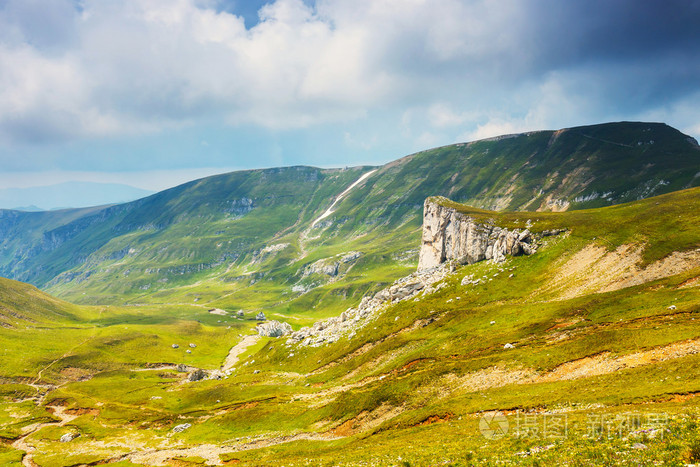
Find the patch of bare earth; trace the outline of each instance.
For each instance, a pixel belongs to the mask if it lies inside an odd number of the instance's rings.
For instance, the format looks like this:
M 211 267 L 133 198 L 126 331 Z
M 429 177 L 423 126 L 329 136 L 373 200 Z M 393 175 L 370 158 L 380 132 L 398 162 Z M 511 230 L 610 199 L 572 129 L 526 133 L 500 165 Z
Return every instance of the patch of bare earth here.
M 678 288 L 685 288 L 696 287 L 700 286 L 700 277 L 697 277 L 686 280 L 678 286 Z
M 550 372 L 542 376 L 539 382 L 543 382 L 578 379 L 612 373 L 619 370 L 657 363 L 682 357 L 700 352 L 700 339 L 677 342 L 672 344 L 616 357 L 612 357 L 608 352 L 565 363 L 557 367 Z
M 677 275 L 695 268 L 700 267 L 700 249 L 681 252 L 676 252 L 643 268 L 636 267 L 630 271 L 614 283 L 602 289 L 601 292 L 616 290 L 637 285 L 663 278 Z
M 700 249 L 683 252 L 676 252 L 645 267 L 641 268 L 643 245 L 628 244 L 611 251 L 599 245 L 589 245 L 576 253 L 560 265 L 554 276 L 548 284 L 538 290 L 537 294 L 555 294 L 557 300 L 564 300 L 592 293 L 600 293 L 618 290 L 682 273 L 700 266 Z
M 123 457 L 136 464 L 157 466 L 172 465 L 172 460 L 190 457 L 200 457 L 206 460 L 207 465 L 223 465 L 220 455 L 249 450 L 263 448 L 290 442 L 304 440 L 331 440 L 339 438 L 331 434 L 315 433 L 301 433 L 293 435 L 263 438 L 248 442 L 217 445 L 206 444 L 185 448 L 177 448 L 145 451 L 129 454 Z
M 694 339 L 671 344 L 620 356 L 613 356 L 607 352 L 579 359 L 564 363 L 545 373 L 539 373 L 532 369 L 526 368 L 509 369 L 499 366 L 484 369 L 462 376 L 449 375 L 444 378 L 443 385 L 453 389 L 465 389 L 471 392 L 481 391 L 513 384 L 531 384 L 580 379 L 612 373 L 617 371 L 666 361 L 700 353 L 700 339 Z
M 405 410 L 401 407 L 396 407 L 388 404 L 384 404 L 379 407 L 371 411 L 363 411 L 355 417 L 342 423 L 329 432 L 336 437 L 344 437 L 349 436 L 375 428 L 388 420 L 397 416 Z
M 91 379 L 93 375 L 92 371 L 80 368 L 72 367 L 66 367 L 59 372 L 62 377 L 69 381 L 85 381 Z

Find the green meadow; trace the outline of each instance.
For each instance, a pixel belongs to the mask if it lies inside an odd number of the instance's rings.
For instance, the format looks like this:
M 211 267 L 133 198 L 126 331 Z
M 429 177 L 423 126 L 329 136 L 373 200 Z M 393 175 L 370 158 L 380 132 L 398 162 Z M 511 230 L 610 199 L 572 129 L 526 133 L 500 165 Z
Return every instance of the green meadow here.
M 37 465 L 64 466 L 107 462 L 121 465 L 205 465 L 229 463 L 256 465 L 679 465 L 700 461 L 697 394 L 700 390 L 700 267 L 697 263 L 653 277 L 638 284 L 605 291 L 589 279 L 584 265 L 577 274 L 566 274 L 583 251 L 597 251 L 601 259 L 625 246 L 638 247 L 640 271 L 680 252 L 691 256 L 699 247 L 700 190 L 691 189 L 627 204 L 559 213 L 494 212 L 441 201 L 480 221 L 511 228 L 529 225 L 532 232 L 567 228 L 564 234 L 542 238 L 536 255 L 509 258 L 503 263 L 484 262 L 456 267 L 436 292 L 389 305 L 350 336 L 317 348 L 286 345 L 286 338 L 262 338 L 244 352 L 231 373 L 218 379 L 190 382 L 178 363 L 211 371 L 220 368 L 230 349 L 253 330 L 257 309 L 296 328 L 333 314 L 416 267 L 411 260 L 391 268 L 368 260 L 361 274 L 352 268 L 344 277 L 291 300 L 280 298 L 284 290 L 271 281 L 254 294 L 211 299 L 221 290 L 190 285 L 167 297 L 171 304 L 71 305 L 18 282 L 2 280 L 6 324 L 0 330 L 1 368 L 0 461 L 18 466 L 23 454 L 17 440 L 37 448 L 30 454 Z M 312 260 L 383 243 L 370 235 L 351 240 L 342 251 L 337 244 L 315 251 Z M 509 430 L 492 439 L 484 435 L 483 423 L 497 415 L 506 419 Z M 69 443 L 59 439 L 68 432 L 81 435 Z M 209 313 L 213 306 L 229 311 L 225 316 Z M 462 281 L 466 276 L 483 279 L 477 284 Z M 396 236 L 415 232 L 410 224 Z M 189 304 L 189 294 L 199 294 L 200 300 Z M 282 278 L 287 267 L 282 262 L 277 273 Z M 180 432 L 172 430 L 183 423 L 191 426 Z M 342 283 L 346 296 L 336 295 Z M 611 275 L 605 286 L 620 279 Z M 234 313 L 243 307 L 242 319 Z

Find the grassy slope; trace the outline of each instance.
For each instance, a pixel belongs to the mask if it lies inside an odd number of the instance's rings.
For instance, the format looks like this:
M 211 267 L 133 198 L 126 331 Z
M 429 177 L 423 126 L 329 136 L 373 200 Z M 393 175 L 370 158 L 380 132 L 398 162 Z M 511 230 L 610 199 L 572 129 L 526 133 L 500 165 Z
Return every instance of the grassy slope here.
M 96 410 L 70 423 L 84 435 L 70 445 L 56 441 L 65 430 L 48 427 L 30 436 L 47 454 L 34 458 L 42 465 L 67 465 L 78 462 L 90 462 L 124 452 L 163 445 L 166 439 L 176 439 L 186 446 L 207 443 L 232 446 L 221 457 L 253 464 L 396 464 L 427 465 L 442 461 L 460 466 L 501 462 L 533 464 L 570 462 L 576 465 L 678 463 L 693 460 L 693 447 L 700 437 L 697 427 L 698 404 L 693 395 L 700 391 L 700 357 L 692 354 L 580 379 L 524 382 L 516 374 L 546 375 L 563 363 L 595 355 L 622 356 L 700 337 L 696 321 L 700 312 L 699 266 L 667 278 L 619 290 L 562 300 L 544 289 L 557 275 L 562 263 L 587 245 L 596 244 L 611 250 L 622 244 L 645 244 L 644 262 L 649 263 L 675 252 L 699 248 L 700 189 L 693 189 L 620 206 L 563 213 L 500 213 L 453 205 L 466 213 L 505 226 L 522 226 L 530 219 L 533 231 L 569 227 L 569 234 L 549 239 L 534 256 L 511 258 L 504 264 L 481 263 L 460 268 L 436 294 L 392 306 L 352 338 L 317 349 L 284 347 L 284 340 L 266 339 L 258 351 L 247 356 L 230 379 L 180 385 L 169 371 L 132 372 L 128 367 L 168 360 L 169 340 L 180 339 L 192 327 L 195 336 L 212 340 L 202 366 L 216 367 L 228 348 L 217 338 L 229 324 L 213 322 L 192 324 L 203 315 L 181 308 L 181 318 L 164 327 L 165 310 L 147 308 L 131 314 L 121 309 L 93 321 L 103 333 L 122 332 L 125 324 L 137 337 L 129 344 L 119 338 L 114 352 L 108 339 L 94 341 L 55 367 L 73 366 L 92 372 L 102 370 L 91 381 L 68 383 L 48 395 L 46 404 L 61 401 L 69 407 Z M 572 435 L 565 439 L 507 437 L 496 441 L 485 440 L 478 432 L 479 412 L 503 409 L 514 426 L 517 417 L 555 410 L 568 415 Z M 631 412 L 669 414 L 667 438 L 585 437 L 590 416 L 613 416 Z M 328 431 L 351 436 L 332 441 L 297 441 L 249 451 L 235 452 L 235 446 L 258 436 L 269 437 Z M 97 449 L 96 442 L 130 438 L 132 447 Z M 117 362 L 109 372 L 96 366 L 94 354 L 106 353 Z M 491 278 L 481 285 L 460 285 L 465 275 Z M 514 453 L 552 444 L 552 449 L 523 457 Z M 169 429 L 186 421 L 194 427 L 175 436 Z M 371 424 L 371 418 L 391 410 L 394 416 Z M 150 331 L 153 335 L 149 353 L 140 352 Z M 649 449 L 630 449 L 636 441 L 643 441 Z M 507 342 L 516 344 L 512 351 L 502 349 Z M 482 371 L 490 378 L 474 379 Z M 49 371 L 47 379 L 61 374 Z
M 284 316 L 303 325 L 356 304 L 362 295 L 404 275 L 415 265 L 421 218 L 420 208 L 425 197 L 439 194 L 477 207 L 518 210 L 556 207 L 555 200 L 570 202 L 572 209 L 616 203 L 700 184 L 700 150 L 681 133 L 663 124 L 619 123 L 526 134 L 504 139 L 462 144 L 421 152 L 383 166 L 337 206 L 337 211 L 303 238 L 312 221 L 326 209 L 332 199 L 368 169 L 325 170 L 303 167 L 237 172 L 192 182 L 132 203 L 89 212 L 25 213 L 12 222 L 0 222 L 0 229 L 12 224 L 4 241 L 8 247 L 0 261 L 0 273 L 41 285 L 55 295 L 80 303 L 194 303 Z M 334 279 L 320 274 L 302 279 L 300 271 L 314 261 L 354 250 L 364 253 L 352 268 Z M 257 261 L 256 253 L 267 246 L 289 242 L 288 248 Z M 576 204 L 575 197 L 606 193 L 606 197 Z M 239 202 L 245 198 L 253 200 L 255 208 L 247 214 Z M 305 295 L 292 290 L 295 285 L 317 287 Z
M 0 278 L 0 326 L 11 329 L 22 328 L 29 326 L 40 325 L 51 323 L 69 323 L 77 321 L 84 316 L 80 307 L 76 306 L 55 298 L 30 285 L 4 278 Z

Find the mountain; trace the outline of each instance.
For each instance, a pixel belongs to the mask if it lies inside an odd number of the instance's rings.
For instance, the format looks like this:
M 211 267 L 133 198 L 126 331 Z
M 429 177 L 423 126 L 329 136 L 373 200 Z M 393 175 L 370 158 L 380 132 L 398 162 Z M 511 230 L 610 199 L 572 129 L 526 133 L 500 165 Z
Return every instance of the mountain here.
M 700 185 L 700 150 L 695 140 L 664 124 L 623 122 L 551 131 L 541 131 L 449 146 L 413 154 L 380 167 L 360 167 L 343 170 L 296 167 L 236 172 L 197 180 L 134 202 L 109 207 L 44 213 L 0 212 L 0 274 L 40 286 L 61 297 L 81 303 L 177 303 L 204 304 L 233 310 L 242 308 L 295 317 L 305 323 L 340 311 L 413 269 L 417 260 L 423 200 L 436 194 L 483 209 L 526 211 L 570 211 L 615 204 Z M 336 203 L 335 198 L 363 176 L 367 176 Z M 332 205 L 332 214 L 320 218 Z
M 122 184 L 85 182 L 67 182 L 53 185 L 22 188 L 6 188 L 0 189 L 0 208 L 33 211 L 40 209 L 47 210 L 95 206 L 127 202 L 153 194 L 153 192 Z
M 240 315 L 203 306 L 175 305 L 82 308 L 83 318 L 73 326 L 47 325 L 18 329 L 0 328 L 0 343 L 5 353 L 0 372 L 0 400 L 7 416 L 0 417 L 0 461 L 8 465 L 64 466 L 115 463 L 130 465 L 616 465 L 685 465 L 699 462 L 697 413 L 700 408 L 700 314 L 700 187 L 612 206 L 562 212 L 492 211 L 461 204 L 443 197 L 431 197 L 414 211 L 421 219 L 417 235 L 423 266 L 433 247 L 446 254 L 438 256 L 439 265 L 418 271 L 413 267 L 391 286 L 366 294 L 356 307 L 302 329 L 292 315 L 295 333 L 281 338 L 249 335 L 258 321 L 249 309 Z M 489 251 L 497 261 L 482 261 L 479 253 Z

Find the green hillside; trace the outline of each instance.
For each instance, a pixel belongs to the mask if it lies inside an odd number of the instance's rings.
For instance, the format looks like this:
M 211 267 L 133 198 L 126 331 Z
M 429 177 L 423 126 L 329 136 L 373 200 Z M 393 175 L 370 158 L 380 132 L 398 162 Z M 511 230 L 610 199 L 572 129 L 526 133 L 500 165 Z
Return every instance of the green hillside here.
M 35 287 L 30 285 L 0 277 L 0 326 L 7 328 L 21 328 L 55 322 L 65 322 L 76 321 L 82 316 L 79 312 L 79 308 L 66 302 L 54 298 L 42 292 Z
M 528 228 L 535 234 L 566 228 L 563 234 L 540 237 L 538 251 L 532 256 L 509 257 L 504 263 L 483 262 L 456 267 L 433 291 L 385 307 L 336 342 L 315 347 L 287 343 L 286 338 L 260 338 L 221 379 L 190 382 L 174 365 L 182 363 L 209 370 L 219 369 L 230 347 L 241 341 L 255 320 L 209 314 L 206 307 L 180 306 L 105 308 L 102 314 L 82 321 L 90 338 L 55 360 L 36 382 L 53 385 L 37 406 L 20 397 L 7 397 L 0 425 L 9 441 L 0 456 L 16 460 L 23 442 L 37 447 L 31 460 L 42 466 L 63 466 L 107 462 L 123 465 L 310 465 L 670 465 L 700 462 L 700 407 L 696 396 L 700 391 L 700 236 L 700 187 L 630 203 L 595 209 L 553 213 L 487 211 L 443 200 L 444 204 L 481 221 L 507 228 Z M 22 438 L 18 426 L 27 426 L 44 416 L 51 420 Z M 42 330 L 45 341 L 67 335 L 64 328 Z M 58 438 L 70 432 L 82 435 L 64 444 Z M 17 373 L 5 369 L 5 382 L 17 381 Z M 16 331 L 0 329 L 0 340 Z M 186 354 L 184 342 L 198 344 Z M 19 421 L 8 414 L 26 414 Z
M 499 210 L 573 210 L 631 201 L 700 184 L 700 150 L 693 139 L 665 125 L 650 123 L 615 123 L 555 131 L 543 131 L 448 146 L 414 154 L 381 167 L 334 170 L 300 167 L 236 172 L 198 180 L 131 203 L 111 207 L 46 213 L 21 213 L 0 210 L 0 275 L 31 283 L 70 301 L 88 304 L 159 303 L 206 304 L 232 310 L 243 309 L 300 318 L 299 324 L 338 312 L 357 303 L 365 293 L 377 289 L 410 271 L 416 265 L 422 202 L 427 196 L 440 195 L 478 207 Z M 332 214 L 311 228 L 313 222 L 331 205 L 331 201 L 362 175 L 377 169 L 335 206 Z M 346 263 L 340 260 L 356 252 L 360 255 Z M 336 270 L 334 274 L 323 273 L 323 265 Z

